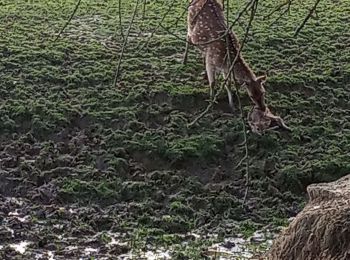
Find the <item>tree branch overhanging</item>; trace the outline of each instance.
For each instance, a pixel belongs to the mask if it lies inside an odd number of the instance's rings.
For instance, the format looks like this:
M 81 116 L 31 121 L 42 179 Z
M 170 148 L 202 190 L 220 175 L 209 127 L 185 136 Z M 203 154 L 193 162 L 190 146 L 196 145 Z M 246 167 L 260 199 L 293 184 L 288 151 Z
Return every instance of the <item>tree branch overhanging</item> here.
M 59 32 L 55 38 L 53 42 L 56 42 L 66 28 L 69 24 L 75 15 L 81 3 L 81 0 L 78 0 L 76 3 L 75 7 L 69 18 Z
M 316 0 L 316 1 L 312 8 L 308 13 L 308 14 L 305 18 L 303 22 L 301 24 L 297 29 L 294 35 L 294 37 L 297 37 L 300 32 L 304 27 L 308 21 L 312 16 L 316 10 L 318 5 L 319 4 L 321 0 Z
M 131 29 L 134 22 L 134 20 L 136 16 L 139 3 L 140 0 L 137 0 L 135 5 L 133 13 L 129 23 L 128 29 L 124 38 L 124 39 L 121 52 L 120 51 L 120 56 L 118 61 L 116 70 L 114 78 L 113 86 L 116 86 L 117 84 L 118 79 L 120 75 L 120 70 L 122 61 L 126 47 L 126 46 L 130 32 Z

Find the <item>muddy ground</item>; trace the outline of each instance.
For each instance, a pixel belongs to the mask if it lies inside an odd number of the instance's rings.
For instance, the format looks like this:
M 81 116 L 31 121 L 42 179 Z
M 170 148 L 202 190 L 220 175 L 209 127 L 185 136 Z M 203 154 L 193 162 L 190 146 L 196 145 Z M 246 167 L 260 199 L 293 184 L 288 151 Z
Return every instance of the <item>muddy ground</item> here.
M 199 53 L 192 49 L 187 66 L 181 64 L 186 29 L 184 13 L 186 4 L 181 1 L 155 1 L 147 4 L 144 14 L 141 4 L 131 31 L 121 68 L 121 77 L 115 87 L 113 81 L 122 43 L 120 32 L 117 1 L 83 1 L 72 21 L 56 42 L 52 42 L 74 9 L 75 1 L 6 1 L 0 4 L 0 223 L 0 259 L 97 259 L 140 258 L 141 253 L 151 260 L 157 251 L 160 257 L 178 259 L 200 259 L 219 256 L 211 246 L 220 242 L 227 258 L 251 258 L 256 251 L 264 251 L 275 233 L 300 211 L 305 202 L 305 187 L 311 183 L 336 179 L 350 172 L 350 62 L 349 1 L 322 1 L 317 12 L 297 38 L 292 37 L 296 28 L 303 20 L 312 1 L 306 1 L 292 6 L 290 15 L 277 20 L 279 13 L 266 17 L 275 7 L 275 0 L 261 3 L 244 51 L 244 55 L 258 75 L 268 73 L 267 98 L 272 111 L 282 116 L 293 129 L 292 133 L 271 132 L 262 136 L 248 133 L 249 163 L 251 183 L 246 202 L 242 208 L 246 185 L 246 162 L 237 167 L 244 154 L 242 123 L 238 113 L 230 114 L 224 92 L 213 109 L 192 128 L 186 126 L 206 108 L 209 90 L 201 75 L 203 69 Z M 122 23 L 125 34 L 134 6 L 133 1 L 122 1 Z M 245 114 L 250 110 L 250 103 L 243 89 L 240 94 Z M 248 15 L 234 28 L 241 37 Z M 248 253 L 243 253 L 239 245 L 248 243 Z M 240 7 L 234 5 L 231 20 Z M 163 26 L 180 37 L 169 34 Z

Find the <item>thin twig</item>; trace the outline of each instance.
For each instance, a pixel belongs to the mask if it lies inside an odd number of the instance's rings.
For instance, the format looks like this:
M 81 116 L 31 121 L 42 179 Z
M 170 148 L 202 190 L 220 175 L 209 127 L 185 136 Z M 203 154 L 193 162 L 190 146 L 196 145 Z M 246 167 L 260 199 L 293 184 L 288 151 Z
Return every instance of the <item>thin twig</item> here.
M 288 0 L 286 9 L 270 24 L 270 27 L 277 23 L 286 13 L 290 14 L 290 12 L 291 6 L 293 1 L 292 0 Z
M 235 169 L 238 169 L 244 162 L 248 157 L 246 153 L 243 158 L 242 156 L 242 158 L 236 166 Z M 246 144 L 246 140 L 243 141 L 245 147 Z
M 77 11 L 80 5 L 81 1 L 82 0 L 78 0 L 76 3 L 75 7 L 69 18 L 59 32 L 55 38 L 53 42 L 56 42 L 66 28 L 69 24 L 73 18 Z
M 289 13 L 289 9 L 287 7 L 273 22 L 269 25 L 270 27 L 277 23 L 288 11 Z
M 179 21 L 184 17 L 184 15 L 187 13 L 188 9 L 189 5 L 190 7 L 190 3 L 187 8 L 183 10 L 183 11 L 179 17 L 178 16 L 175 22 L 172 27 L 174 26 L 176 29 L 178 26 Z
M 244 138 L 245 154 L 241 161 L 240 161 L 238 165 L 241 165 L 244 161 L 248 161 L 246 163 L 246 188 L 244 198 L 242 203 L 242 207 L 244 207 L 249 189 L 250 184 L 249 163 L 249 155 L 247 137 L 246 124 L 244 116 L 244 114 L 241 102 L 239 95 L 238 85 L 236 81 L 235 83 L 236 93 L 241 116 L 243 131 Z M 246 28 L 245 34 L 241 45 L 237 52 L 236 56 L 232 64 L 231 65 L 229 72 L 225 80 L 224 85 L 228 80 L 231 74 L 232 76 L 233 74 L 233 78 L 235 81 L 234 71 L 234 67 L 247 40 L 250 29 L 255 16 L 258 4 L 258 0 L 253 0 L 251 7 L 251 13 L 250 18 L 248 24 Z
M 143 4 L 142 15 L 142 19 L 145 19 L 146 13 L 146 8 L 147 0 L 143 0 Z
M 238 60 L 238 58 L 239 58 L 243 48 L 247 40 L 251 25 L 255 15 L 255 13 L 254 12 L 254 16 L 251 16 L 248 24 L 246 28 L 245 34 L 242 42 L 240 48 L 238 48 L 237 53 L 234 60 L 233 61 L 230 68 L 226 78 L 225 79 L 224 84 L 226 84 L 231 74 L 234 73 L 234 66 Z M 259 1 L 257 0 L 252 0 L 253 6 L 252 4 L 251 8 L 254 8 L 254 3 Z
M 240 56 L 242 50 L 248 38 L 248 36 L 253 20 L 255 16 L 258 4 L 258 0 L 253 0 L 245 7 L 250 6 L 251 10 L 251 14 L 250 17 L 241 46 L 238 49 L 234 59 L 232 63 L 226 78 L 225 78 L 224 82 L 221 87 L 220 91 L 217 92 L 213 99 L 209 104 L 205 110 L 197 117 L 187 126 L 191 126 L 193 125 L 208 112 L 215 102 L 218 96 L 225 86 L 232 75 L 235 82 L 234 67 L 235 63 L 237 62 Z M 249 190 L 250 183 L 249 162 L 249 154 L 247 136 L 246 121 L 245 123 L 244 113 L 239 95 L 238 85 L 235 81 L 236 94 L 242 122 L 244 140 L 245 152 L 244 156 L 236 168 L 240 166 L 246 160 L 246 165 L 245 169 L 246 173 L 245 175 L 246 179 L 246 187 L 244 197 L 242 203 L 242 207 L 244 207 L 247 197 Z
M 190 45 L 191 43 L 185 40 L 184 40 L 180 37 L 175 34 L 170 32 L 169 28 L 178 28 L 178 24 L 184 16 L 188 11 L 188 8 L 191 6 L 192 2 L 189 2 L 187 6 L 183 11 L 180 16 L 177 17 L 174 23 L 170 26 L 166 28 L 167 27 L 164 27 L 161 23 L 160 26 L 161 28 L 165 29 L 168 33 L 185 42 L 188 42 Z
M 233 22 L 231 22 L 231 24 L 229 28 L 229 30 L 232 30 L 234 25 L 236 24 L 247 10 L 252 7 L 252 6 L 255 1 L 256 0 L 252 0 L 245 5 L 245 6 L 237 16 Z
M 291 4 L 292 0 L 286 0 L 286 1 L 279 5 L 271 12 L 267 15 L 263 17 L 263 20 L 265 20 L 271 17 L 274 13 L 278 12 L 284 7 L 287 5 L 287 10 L 288 10 Z
M 173 6 L 174 6 L 175 1 L 172 1 L 167 11 L 166 11 L 158 24 L 151 33 L 149 37 L 147 39 L 145 43 L 141 46 L 137 52 L 138 53 L 144 49 L 145 47 L 147 50 L 150 41 L 153 36 L 158 29 L 162 26 L 162 24 L 167 16 L 170 12 L 171 11 Z
M 224 85 L 222 85 L 220 89 L 214 96 L 212 100 L 210 100 L 208 105 L 205 110 L 196 117 L 192 122 L 187 125 L 187 127 L 191 127 L 195 124 L 202 118 L 206 115 L 216 102 L 218 97 L 223 89 L 224 87 Z
M 227 10 L 226 11 L 226 20 L 229 21 L 229 10 L 230 12 L 229 4 L 229 0 L 227 0 L 226 5 Z M 223 7 L 225 5 L 223 1 Z
M 121 37 L 124 39 L 123 27 L 122 24 L 122 15 L 121 4 L 121 0 L 118 0 L 118 9 L 119 15 L 118 13 L 119 19 L 119 25 Z
M 304 27 L 307 22 L 311 17 L 316 10 L 318 5 L 319 4 L 321 0 L 316 0 L 315 4 L 314 5 L 307 15 L 302 23 L 297 29 L 294 35 L 294 37 L 298 37 L 297 36 L 299 33 Z
M 116 86 L 118 80 L 120 69 L 121 64 L 124 54 L 126 47 L 126 46 L 130 32 L 132 26 L 134 22 L 134 20 L 136 16 L 137 11 L 139 3 L 140 0 L 136 0 L 138 1 L 136 2 L 132 17 L 130 21 L 128 29 L 124 38 L 124 42 L 123 43 L 122 48 L 118 62 L 115 74 L 113 86 Z
M 253 0 L 250 9 L 251 7 L 251 13 L 250 18 L 248 24 L 246 28 L 245 34 L 242 42 L 241 45 L 237 51 L 235 58 L 231 65 L 229 72 L 226 78 L 225 79 L 224 86 L 229 79 L 231 75 L 232 76 L 235 83 L 236 94 L 240 111 L 241 118 L 243 131 L 245 151 L 245 155 L 244 156 L 236 167 L 237 169 L 245 160 L 246 162 L 246 170 L 245 168 L 246 174 L 245 173 L 246 179 L 246 186 L 245 193 L 242 204 L 242 207 L 244 207 L 249 189 L 250 184 L 249 163 L 249 155 L 248 144 L 246 124 L 244 116 L 244 113 L 239 95 L 238 82 L 237 84 L 236 79 L 234 73 L 234 68 L 235 64 L 240 56 L 242 50 L 247 40 L 248 36 L 253 20 L 255 16 L 258 4 L 258 0 Z
M 248 144 L 247 135 L 246 126 L 244 118 L 242 106 L 240 104 L 240 110 L 242 119 L 243 127 L 243 131 L 245 146 L 245 156 L 243 157 L 246 157 L 246 187 L 244 196 L 242 204 L 242 208 L 245 205 L 247 197 L 249 191 L 250 183 L 249 161 L 249 155 Z M 252 22 L 255 16 L 258 5 L 258 0 L 256 0 L 252 6 L 250 19 L 246 30 L 246 36 L 248 35 Z M 236 84 L 236 92 L 238 95 L 238 89 Z M 238 97 L 238 102 L 240 102 L 240 100 Z

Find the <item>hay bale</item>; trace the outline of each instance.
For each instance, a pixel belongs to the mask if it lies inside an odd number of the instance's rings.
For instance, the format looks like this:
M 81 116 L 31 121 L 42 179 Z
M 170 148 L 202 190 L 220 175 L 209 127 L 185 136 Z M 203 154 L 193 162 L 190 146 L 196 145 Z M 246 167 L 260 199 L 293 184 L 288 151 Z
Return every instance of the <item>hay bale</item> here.
M 343 260 L 350 259 L 350 174 L 334 182 L 321 184 L 316 184 L 310 185 L 307 189 L 310 198 L 309 202 L 302 212 L 296 217 L 286 230 L 275 240 L 271 249 L 267 255 L 267 259 L 280 260 L 313 260 L 317 259 L 328 260 Z

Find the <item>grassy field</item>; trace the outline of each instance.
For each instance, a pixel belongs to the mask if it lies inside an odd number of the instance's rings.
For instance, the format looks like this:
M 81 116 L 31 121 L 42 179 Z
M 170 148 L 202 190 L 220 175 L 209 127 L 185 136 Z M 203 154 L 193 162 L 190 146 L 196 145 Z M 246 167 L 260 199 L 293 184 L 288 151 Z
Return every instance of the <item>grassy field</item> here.
M 293 35 L 312 5 L 311 0 L 292 5 L 291 12 L 275 23 L 278 13 L 266 18 L 276 5 L 276 1 L 261 1 L 243 54 L 258 75 L 267 73 L 267 99 L 272 111 L 282 116 L 293 129 L 292 133 L 271 132 L 262 136 L 248 133 L 249 167 L 252 180 L 245 207 L 241 207 L 245 189 L 245 165 L 235 167 L 244 156 L 242 124 L 238 113 L 231 115 L 224 92 L 213 109 L 192 128 L 186 126 L 206 108 L 210 90 L 201 75 L 203 68 L 198 50 L 191 49 L 188 65 L 181 65 L 185 44 L 186 26 L 185 21 L 186 1 L 148 1 L 145 11 L 139 6 L 121 65 L 121 77 L 115 87 L 113 81 L 123 41 L 120 32 L 117 1 L 83 1 L 76 14 L 57 41 L 52 42 L 74 9 L 75 1 L 33 0 L 0 1 L 0 224 L 0 259 L 47 259 L 52 255 L 57 259 L 116 259 L 118 255 L 159 250 L 166 251 L 175 259 L 203 259 L 209 245 L 240 234 L 245 238 L 268 225 L 270 229 L 286 224 L 288 218 L 296 215 L 305 202 L 305 187 L 310 183 L 333 180 L 350 172 L 350 1 L 321 0 L 317 13 L 295 39 Z M 126 33 L 136 1 L 124 0 L 122 4 L 122 30 Z M 28 241 L 27 251 L 22 254 L 13 249 L 13 244 Z M 246 114 L 252 105 L 243 89 L 240 94 Z M 234 29 L 242 38 L 248 15 Z M 242 7 L 232 4 L 231 21 Z M 164 27 L 181 38 L 174 37 Z

